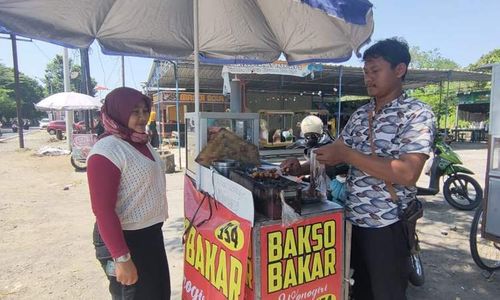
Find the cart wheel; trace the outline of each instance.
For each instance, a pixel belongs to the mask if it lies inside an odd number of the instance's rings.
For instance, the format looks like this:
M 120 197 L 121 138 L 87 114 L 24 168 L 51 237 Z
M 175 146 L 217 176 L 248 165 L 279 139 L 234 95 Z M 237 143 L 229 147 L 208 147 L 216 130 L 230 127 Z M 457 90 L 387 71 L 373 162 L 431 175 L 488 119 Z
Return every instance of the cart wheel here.
M 80 171 L 85 171 L 87 167 L 86 162 L 85 160 L 75 160 L 72 155 L 71 158 L 71 163 L 75 170 Z
M 490 272 L 500 269 L 500 245 L 492 241 L 485 239 L 482 235 L 483 209 L 481 206 L 476 211 L 472 222 L 470 236 L 469 238 L 471 254 L 474 261 L 480 268 Z
M 483 191 L 481 187 L 477 181 L 473 178 L 467 175 L 461 174 L 457 174 L 449 177 L 444 183 L 443 188 L 443 192 L 445 200 L 452 206 L 460 210 L 472 210 L 479 206 L 482 200 L 483 196 Z

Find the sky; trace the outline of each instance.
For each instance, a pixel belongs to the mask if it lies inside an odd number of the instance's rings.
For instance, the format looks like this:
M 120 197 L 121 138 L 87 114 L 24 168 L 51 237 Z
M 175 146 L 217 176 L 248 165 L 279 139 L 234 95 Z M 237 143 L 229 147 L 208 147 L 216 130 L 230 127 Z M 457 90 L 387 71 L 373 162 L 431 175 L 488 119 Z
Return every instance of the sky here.
M 372 37 L 373 41 L 395 36 L 402 37 L 412 46 L 417 46 L 422 50 L 427 51 L 437 49 L 443 57 L 451 59 L 463 67 L 475 62 L 483 55 L 495 49 L 500 48 L 500 27 L 498 23 L 500 8 L 500 0 L 421 0 L 417 1 L 403 0 L 372 0 L 373 5 L 375 29 Z M 20 71 L 34 78 L 43 78 L 46 64 L 58 54 L 62 54 L 62 47 L 35 40 L 31 42 L 17 42 L 18 58 Z M 91 76 L 101 85 L 111 89 L 121 86 L 121 64 L 119 56 L 107 56 L 102 53 L 95 42 L 91 47 L 90 60 L 90 68 Z M 125 57 L 125 73 L 126 85 L 141 90 L 141 84 L 146 81 L 152 66 L 153 60 L 143 58 Z M 12 68 L 12 61 L 11 40 L 0 39 L 0 63 Z M 78 50 L 69 49 L 69 57 L 79 63 L 79 55 Z M 361 66 L 360 60 L 354 56 L 344 65 Z

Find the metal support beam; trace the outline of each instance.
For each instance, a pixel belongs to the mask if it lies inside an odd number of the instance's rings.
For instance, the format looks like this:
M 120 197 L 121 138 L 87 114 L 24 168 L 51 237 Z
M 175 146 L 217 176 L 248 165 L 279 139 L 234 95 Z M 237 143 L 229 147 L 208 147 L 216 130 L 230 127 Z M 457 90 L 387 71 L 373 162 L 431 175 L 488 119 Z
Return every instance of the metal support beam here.
M 24 148 L 23 125 L 20 94 L 19 70 L 18 65 L 17 48 L 16 37 L 13 33 L 10 36 L 12 43 L 13 62 L 14 70 L 14 81 L 15 85 L 14 86 L 15 92 L 16 108 L 18 123 L 19 148 Z
M 63 47 L 63 74 L 64 92 L 71 92 L 70 81 L 70 70 L 68 54 L 68 49 Z M 74 115 L 73 111 L 66 110 L 65 113 L 66 130 L 67 144 L 69 150 L 72 151 L 72 141 L 73 131 Z
M 342 65 L 341 67 L 340 65 L 339 72 L 339 79 L 338 98 L 338 105 L 337 128 L 337 139 L 340 135 L 341 117 L 341 106 L 342 88 L 343 69 Z
M 447 125 L 449 110 L 449 101 L 450 101 L 449 97 L 449 93 L 451 76 L 451 69 L 448 73 L 447 85 L 446 100 L 446 104 L 445 123 L 445 130 L 444 137 L 446 141 L 446 139 L 448 135 L 448 129 Z
M 180 126 L 179 105 L 179 86 L 177 70 L 177 64 L 176 62 L 172 62 L 174 65 L 174 72 L 176 91 L 176 113 L 177 125 L 178 139 L 177 143 L 179 155 L 178 157 L 179 163 L 179 170 L 183 169 L 182 168 L 181 149 L 181 144 L 180 140 L 181 140 Z
M 122 87 L 125 87 L 125 65 L 124 56 L 121 56 L 121 71 L 122 83 Z

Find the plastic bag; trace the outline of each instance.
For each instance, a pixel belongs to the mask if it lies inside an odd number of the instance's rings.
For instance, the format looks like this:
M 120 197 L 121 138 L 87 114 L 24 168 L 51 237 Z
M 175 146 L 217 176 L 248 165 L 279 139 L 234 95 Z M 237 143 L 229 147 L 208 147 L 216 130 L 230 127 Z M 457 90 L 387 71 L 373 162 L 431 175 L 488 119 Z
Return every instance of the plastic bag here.
M 316 158 L 316 154 L 313 149 L 310 154 L 310 183 L 308 188 L 306 188 L 305 192 L 302 196 L 303 199 L 312 199 L 314 198 L 322 200 L 326 200 L 330 180 L 326 174 L 325 165 L 319 163 Z
M 340 202 L 344 202 L 345 200 L 345 187 L 346 177 L 342 176 L 336 176 L 336 178 L 331 180 L 330 184 L 330 188 L 332 197 L 332 200 Z
M 304 219 L 301 215 L 294 210 L 294 208 L 287 204 L 284 197 L 284 193 L 285 192 L 281 191 L 280 195 L 282 207 L 282 217 L 281 219 L 283 228 L 284 227 L 288 227 L 295 223 Z

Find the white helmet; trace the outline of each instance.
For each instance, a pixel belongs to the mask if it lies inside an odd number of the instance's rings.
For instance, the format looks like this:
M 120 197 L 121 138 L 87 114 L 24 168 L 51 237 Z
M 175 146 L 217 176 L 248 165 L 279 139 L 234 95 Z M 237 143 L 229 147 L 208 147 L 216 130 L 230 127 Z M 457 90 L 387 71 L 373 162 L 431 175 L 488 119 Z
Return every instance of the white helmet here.
M 318 117 L 314 115 L 309 115 L 303 119 L 300 126 L 301 128 L 301 132 L 304 134 L 309 133 L 313 133 L 322 134 L 323 132 L 323 124 L 322 120 Z

